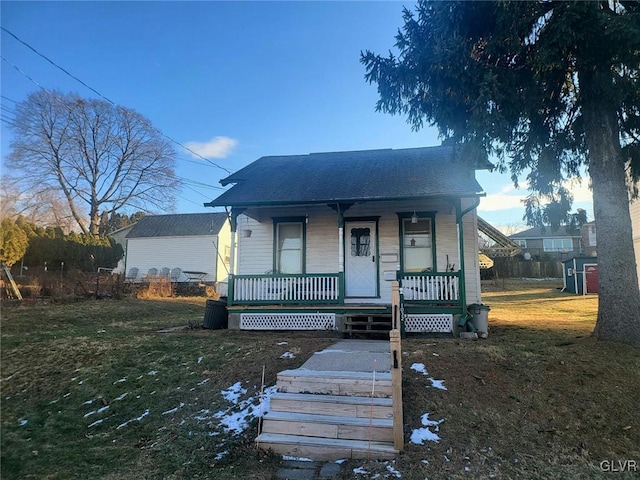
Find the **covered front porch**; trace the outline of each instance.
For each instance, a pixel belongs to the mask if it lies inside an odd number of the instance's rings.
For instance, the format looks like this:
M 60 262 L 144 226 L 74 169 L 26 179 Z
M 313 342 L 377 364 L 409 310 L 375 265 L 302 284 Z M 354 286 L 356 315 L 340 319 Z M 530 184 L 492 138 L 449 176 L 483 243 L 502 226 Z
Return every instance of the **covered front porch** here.
M 230 316 L 230 328 L 257 330 L 289 330 L 326 329 L 357 333 L 363 330 L 369 332 L 391 330 L 392 305 L 388 304 L 357 301 L 345 298 L 344 272 L 330 274 L 282 274 L 236 275 L 230 278 L 228 305 Z M 455 319 L 466 313 L 460 271 L 436 273 L 397 273 L 406 332 L 452 332 Z

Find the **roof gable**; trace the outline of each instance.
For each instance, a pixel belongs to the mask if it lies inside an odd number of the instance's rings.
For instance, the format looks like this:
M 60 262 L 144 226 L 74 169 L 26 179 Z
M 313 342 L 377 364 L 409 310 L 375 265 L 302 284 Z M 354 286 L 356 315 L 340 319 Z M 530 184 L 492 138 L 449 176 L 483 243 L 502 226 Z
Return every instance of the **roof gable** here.
M 371 200 L 404 199 L 434 196 L 473 196 L 482 194 L 482 189 L 475 178 L 474 168 L 454 159 L 454 148 L 450 146 L 440 146 L 395 150 L 390 149 L 362 151 L 317 153 L 305 155 L 263 157 L 221 181 L 221 185 L 236 184 L 227 191 L 205 206 L 264 205 L 307 203 L 326 203 Z
M 197 213 L 193 214 L 148 215 L 141 218 L 135 225 L 129 233 L 126 238 L 130 239 L 132 238 L 182 236 L 217 235 L 227 219 L 227 213 Z

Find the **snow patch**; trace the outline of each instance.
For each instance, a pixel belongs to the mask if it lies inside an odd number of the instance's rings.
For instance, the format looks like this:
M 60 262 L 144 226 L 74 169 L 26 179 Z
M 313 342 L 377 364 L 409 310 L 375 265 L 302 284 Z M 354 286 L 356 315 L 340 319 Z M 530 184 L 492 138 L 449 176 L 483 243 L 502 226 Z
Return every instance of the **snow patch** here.
M 369 472 L 362 467 L 358 467 L 353 469 L 353 473 L 358 474 L 364 475 L 368 475 Z
M 183 407 L 185 404 L 184 402 L 180 402 L 179 406 L 172 409 L 166 411 L 161 414 L 162 415 L 164 416 L 165 415 L 176 413 L 179 409 Z
M 313 460 L 309 458 L 303 457 L 298 457 L 286 455 L 283 455 L 283 460 L 288 461 L 295 461 L 312 462 Z
M 112 383 L 115 384 L 113 385 L 124 382 L 127 380 L 127 377 L 124 377 Z
M 410 368 L 410 369 L 414 370 L 419 373 L 421 373 L 426 376 L 428 373 L 424 364 L 422 363 L 413 363 Z
M 221 391 L 222 396 L 228 401 L 234 404 L 237 404 L 240 396 L 246 394 L 247 390 L 242 387 L 242 382 L 237 382 L 226 390 Z
M 296 357 L 294 353 L 289 351 L 290 352 L 286 352 L 281 355 L 280 358 L 288 359 L 292 359 L 296 358 Z

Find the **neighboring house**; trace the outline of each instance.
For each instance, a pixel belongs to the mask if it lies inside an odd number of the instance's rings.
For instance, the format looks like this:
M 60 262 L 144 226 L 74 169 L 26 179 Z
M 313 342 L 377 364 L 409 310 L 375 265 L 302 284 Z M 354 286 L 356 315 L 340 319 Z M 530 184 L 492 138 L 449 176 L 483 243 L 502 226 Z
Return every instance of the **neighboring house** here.
M 585 256 L 592 257 L 597 257 L 597 241 L 595 221 L 591 221 L 581 226 L 581 237 L 583 253 Z
M 562 226 L 557 231 L 552 231 L 551 227 L 548 226 L 544 228 L 539 227 L 535 227 L 509 236 L 510 239 L 520 247 L 526 259 L 528 255 L 538 258 L 542 256 L 550 257 L 562 261 L 584 254 L 584 248 L 582 244 L 582 235 L 580 231 L 571 231 L 568 227 Z
M 407 331 L 451 331 L 455 316 L 466 314 L 467 305 L 481 303 L 476 209 L 483 192 L 475 177 L 475 170 L 489 165 L 471 165 L 462 158 L 455 158 L 453 146 L 323 153 L 304 155 L 263 157 L 221 181 L 222 186 L 234 184 L 231 188 L 206 206 L 231 208 L 232 249 L 237 235 L 237 265 L 232 260 L 228 303 L 230 328 L 253 329 L 343 329 L 363 319 L 367 328 L 377 328 L 379 320 L 390 320 L 392 280 L 401 279 L 404 291 Z
M 140 281 L 149 269 L 156 268 L 160 273 L 162 268 L 180 269 L 180 276 L 174 280 L 182 282 L 193 280 L 208 282 L 226 282 L 230 260 L 230 229 L 227 213 L 196 213 L 192 214 L 146 215 L 136 223 L 126 237 L 126 271 L 130 272 L 133 267 L 139 270 L 135 281 Z M 195 272 L 187 275 L 183 272 Z
M 123 274 L 125 273 L 126 253 L 126 237 L 131 230 L 135 224 L 132 224 L 125 227 L 119 229 L 109 234 L 108 233 L 108 237 L 114 241 L 114 242 L 122 247 L 123 251 L 123 256 L 118 262 L 117 267 L 113 269 L 112 273 Z

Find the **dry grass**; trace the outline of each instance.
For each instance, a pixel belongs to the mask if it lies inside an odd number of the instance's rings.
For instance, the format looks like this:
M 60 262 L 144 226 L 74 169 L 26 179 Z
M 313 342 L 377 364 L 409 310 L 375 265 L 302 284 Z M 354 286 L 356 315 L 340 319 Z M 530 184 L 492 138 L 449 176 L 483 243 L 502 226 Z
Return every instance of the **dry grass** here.
M 205 298 L 90 301 L 67 305 L 4 308 L 2 314 L 2 478 L 102 478 L 112 480 L 135 478 L 273 479 L 281 459 L 257 454 L 253 447 L 255 424 L 238 436 L 219 430 L 215 419 L 200 421 L 204 408 L 213 411 L 230 408 L 219 392 L 240 380 L 247 389 L 244 400 L 259 391 L 263 364 L 266 368 L 266 385 L 273 385 L 277 371 L 300 366 L 314 352 L 334 342 L 338 336 L 329 332 L 299 333 L 216 331 L 187 328 L 168 334 L 157 333 L 162 328 L 201 324 Z M 489 339 L 469 342 L 451 338 L 410 337 L 403 343 L 406 450 L 392 466 L 406 479 L 445 478 L 607 478 L 600 468 L 600 461 L 640 460 L 640 424 L 637 415 L 640 395 L 640 354 L 627 345 L 593 341 L 591 336 L 598 298 L 573 296 L 559 292 L 557 283 L 511 283 L 487 287 L 484 301 L 491 306 Z M 410 444 L 411 431 L 421 426 L 421 416 L 428 412 L 431 420 L 443 420 L 439 428 L 440 443 Z M 353 468 L 364 466 L 370 477 L 395 478 L 384 463 L 352 461 L 343 464 L 341 478 L 368 478 L 353 474 Z M 89 427 L 99 413 L 84 417 L 97 405 L 109 406 L 100 425 Z M 424 363 L 430 376 L 424 376 L 409 368 L 413 362 Z M 445 380 L 446 392 L 432 387 L 429 377 Z M 141 421 L 118 426 L 141 415 L 148 408 L 151 412 Z M 296 352 L 296 359 L 279 358 L 286 351 Z M 614 478 L 635 478 L 629 472 L 617 474 Z M 162 414 L 183 404 L 175 413 Z M 218 460 L 217 453 L 230 452 Z

